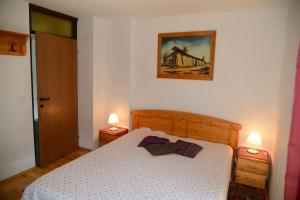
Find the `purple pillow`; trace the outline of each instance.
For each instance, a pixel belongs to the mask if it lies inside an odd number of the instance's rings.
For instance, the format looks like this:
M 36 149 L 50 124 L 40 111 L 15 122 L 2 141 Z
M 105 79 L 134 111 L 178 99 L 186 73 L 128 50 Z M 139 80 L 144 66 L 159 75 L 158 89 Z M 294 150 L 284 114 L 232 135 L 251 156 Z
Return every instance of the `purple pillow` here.
M 164 144 L 170 141 L 169 140 L 169 139 L 164 138 L 155 136 L 149 136 L 145 137 L 139 144 L 138 147 L 144 147 L 150 144 Z
M 176 144 L 178 148 L 176 152 L 175 153 L 192 158 L 193 158 L 201 151 L 203 147 L 199 145 L 193 143 L 187 142 L 181 140 L 177 140 L 175 144 Z
M 176 152 L 178 148 L 176 144 L 174 143 L 168 142 L 164 144 L 150 144 L 144 147 L 147 151 L 149 151 L 152 155 L 156 156 L 159 155 L 163 155 L 170 154 Z

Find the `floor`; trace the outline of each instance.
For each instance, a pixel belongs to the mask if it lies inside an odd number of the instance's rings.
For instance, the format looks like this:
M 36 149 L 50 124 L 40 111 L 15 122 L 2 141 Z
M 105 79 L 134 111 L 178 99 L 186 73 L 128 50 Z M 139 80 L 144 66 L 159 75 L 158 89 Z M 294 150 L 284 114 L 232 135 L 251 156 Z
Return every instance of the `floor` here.
M 259 189 L 252 187 L 236 183 L 233 179 L 230 183 L 227 200 L 268 200 L 268 193 L 266 189 L 265 190 Z
M 60 159 L 44 168 L 37 168 L 35 167 L 16 175 L 0 182 L 0 199 L 3 200 L 11 200 L 20 199 L 24 190 L 26 187 L 28 185 L 36 179 L 41 176 L 67 163 L 91 151 L 83 148 L 79 148 L 79 149 L 73 152 L 65 157 Z

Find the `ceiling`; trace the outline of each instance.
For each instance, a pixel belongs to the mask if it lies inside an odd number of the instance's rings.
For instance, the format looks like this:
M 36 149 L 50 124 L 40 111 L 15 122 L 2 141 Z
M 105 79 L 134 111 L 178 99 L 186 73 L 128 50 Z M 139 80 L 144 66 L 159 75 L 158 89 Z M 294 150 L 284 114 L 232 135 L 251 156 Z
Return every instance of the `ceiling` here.
M 287 6 L 290 0 L 26 0 L 34 4 L 68 14 L 76 17 L 85 16 L 117 17 L 150 17 L 165 16 L 186 15 L 206 13 L 243 10 L 264 9 L 288 7 Z

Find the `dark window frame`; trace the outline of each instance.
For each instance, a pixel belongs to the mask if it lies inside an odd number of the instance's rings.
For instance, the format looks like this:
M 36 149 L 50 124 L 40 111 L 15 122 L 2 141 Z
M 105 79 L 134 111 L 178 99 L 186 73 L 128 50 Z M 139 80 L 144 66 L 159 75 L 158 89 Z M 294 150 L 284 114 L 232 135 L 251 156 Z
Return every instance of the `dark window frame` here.
M 30 33 L 34 33 L 36 31 L 32 30 L 32 25 L 31 12 L 34 11 L 40 12 L 51 16 L 59 18 L 70 21 L 72 24 L 72 38 L 76 40 L 77 40 L 77 24 L 78 18 L 55 11 L 45 8 L 33 4 L 29 4 L 29 15 L 30 29 Z

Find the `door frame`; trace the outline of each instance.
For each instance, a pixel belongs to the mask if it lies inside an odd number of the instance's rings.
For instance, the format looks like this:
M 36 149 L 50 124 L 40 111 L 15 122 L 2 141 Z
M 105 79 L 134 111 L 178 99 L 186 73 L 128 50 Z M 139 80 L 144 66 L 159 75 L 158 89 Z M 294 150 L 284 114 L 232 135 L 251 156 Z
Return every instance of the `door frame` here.
M 52 10 L 35 5 L 30 3 L 29 6 L 29 16 L 30 38 L 30 56 L 31 84 L 31 89 L 32 109 L 32 116 L 33 128 L 34 140 L 35 160 L 35 164 L 38 168 L 40 166 L 40 162 L 39 157 L 40 159 L 39 148 L 39 134 L 38 121 L 36 124 L 34 117 L 34 103 L 35 99 L 34 94 L 34 86 L 33 82 L 36 81 L 36 77 L 33 77 L 33 60 L 32 56 L 33 48 L 35 48 L 35 46 L 33 46 L 31 38 L 33 34 L 35 37 L 35 30 L 32 29 L 32 23 L 31 12 L 33 11 L 37 11 L 48 15 L 51 16 L 66 20 L 71 21 L 72 25 L 72 37 L 70 38 L 77 40 L 77 24 L 78 18 L 68 15 Z M 58 36 L 65 37 L 61 35 L 60 35 Z
M 48 15 L 51 16 L 66 20 L 70 21 L 72 24 L 72 38 L 76 40 L 77 40 L 77 26 L 78 18 L 72 16 L 57 12 L 57 11 L 52 10 L 35 5 L 30 3 L 29 6 L 29 21 L 30 33 L 35 33 L 35 30 L 32 29 L 32 23 L 31 12 L 33 11 L 37 11 Z

